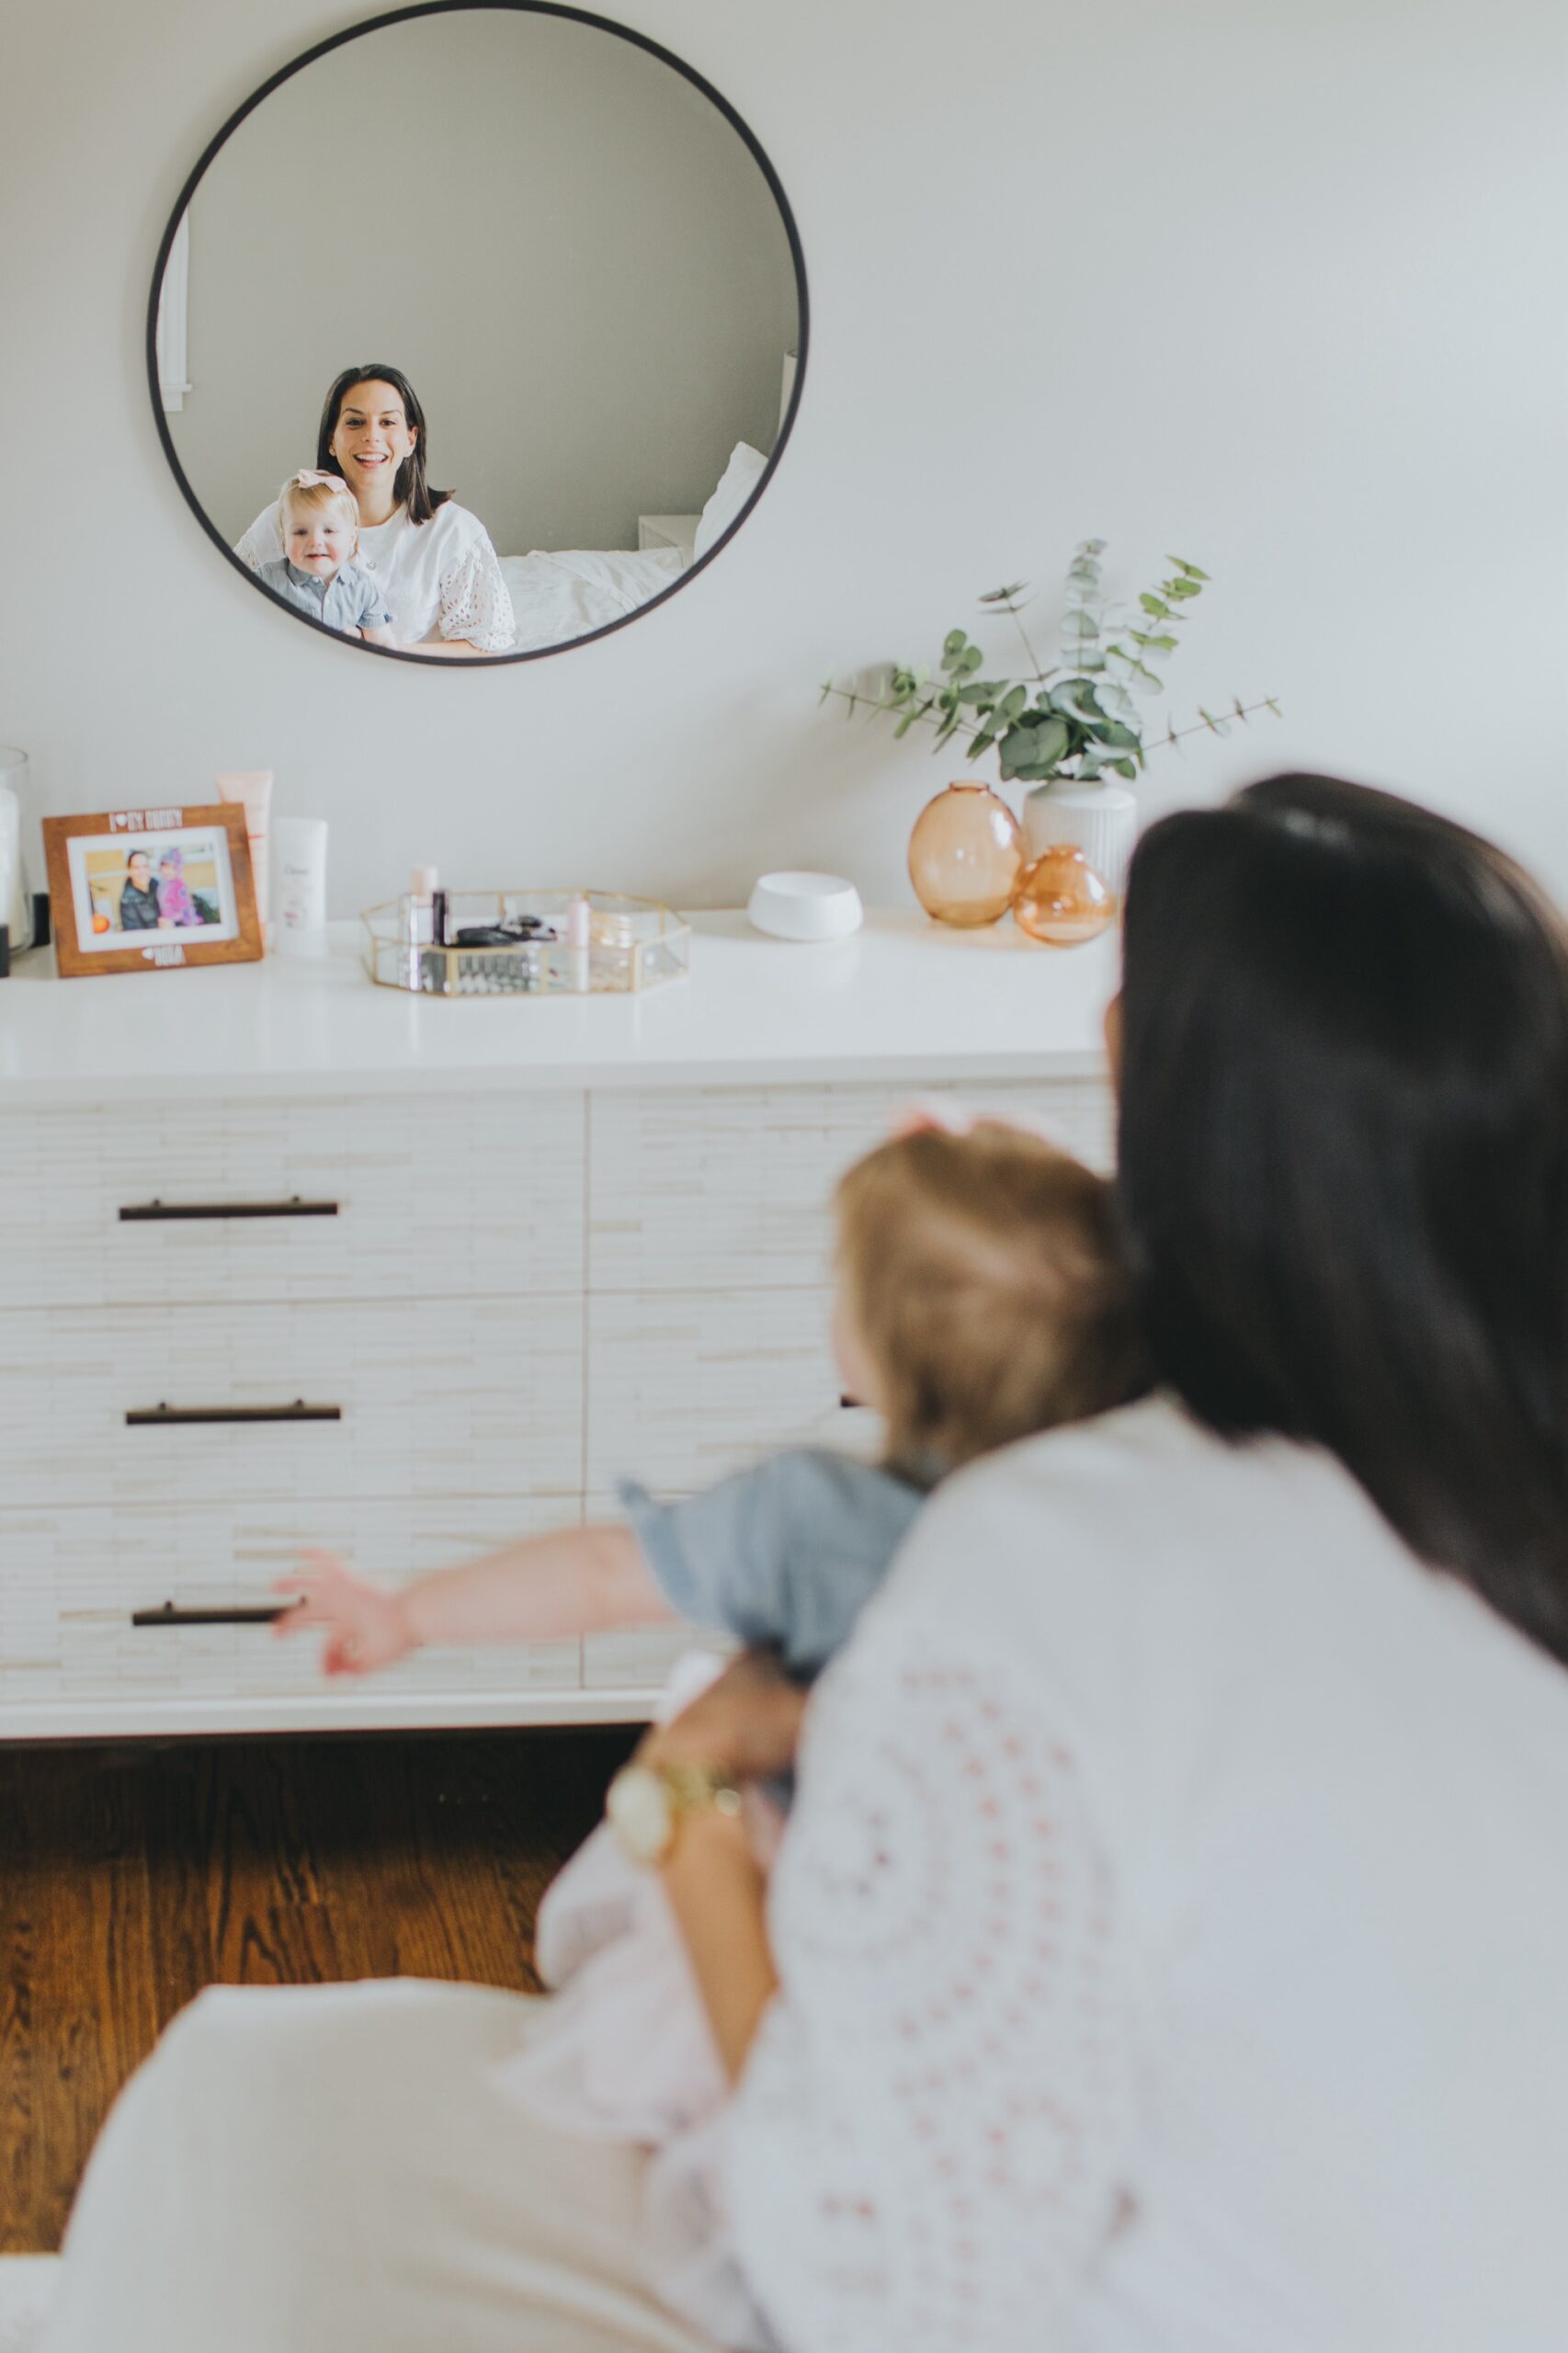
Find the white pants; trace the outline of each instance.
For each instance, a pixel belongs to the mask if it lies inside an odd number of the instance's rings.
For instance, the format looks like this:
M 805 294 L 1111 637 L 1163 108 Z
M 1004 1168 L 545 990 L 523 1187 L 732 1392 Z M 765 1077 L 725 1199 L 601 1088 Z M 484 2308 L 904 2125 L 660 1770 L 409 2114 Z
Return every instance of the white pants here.
M 40 2353 L 715 2353 L 715 2347 L 653 2302 L 639 2278 L 637 2222 L 643 2157 L 636 2149 L 553 2133 L 522 2111 L 494 2081 L 497 2065 L 518 2053 L 544 2005 L 510 1993 L 406 1980 L 294 1989 L 210 1989 L 176 2020 L 116 2104 L 88 2166 L 66 2237 L 64 2271 Z

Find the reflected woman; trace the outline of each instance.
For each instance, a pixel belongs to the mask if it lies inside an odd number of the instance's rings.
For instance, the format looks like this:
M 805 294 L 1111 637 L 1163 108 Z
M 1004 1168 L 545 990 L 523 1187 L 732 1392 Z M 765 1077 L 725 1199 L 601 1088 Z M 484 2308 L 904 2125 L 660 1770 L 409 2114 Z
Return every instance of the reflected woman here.
M 316 467 L 341 475 L 355 496 L 360 517 L 358 561 L 371 572 L 392 616 L 400 645 L 435 658 L 461 659 L 508 653 L 517 635 L 511 603 L 491 540 L 478 517 L 427 483 L 426 419 L 413 387 L 400 369 L 375 361 L 342 371 L 328 391 L 319 427 Z M 265 508 L 237 544 L 236 553 L 254 572 L 283 556 L 276 505 Z

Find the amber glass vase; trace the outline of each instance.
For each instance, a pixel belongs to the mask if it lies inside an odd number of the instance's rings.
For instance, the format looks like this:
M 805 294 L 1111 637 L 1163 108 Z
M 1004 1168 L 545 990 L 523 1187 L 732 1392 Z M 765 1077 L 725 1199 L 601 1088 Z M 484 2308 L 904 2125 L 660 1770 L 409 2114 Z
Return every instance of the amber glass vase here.
M 1066 844 L 1050 847 L 1025 868 L 1018 880 L 1012 904 L 1015 922 L 1032 939 L 1046 945 L 1063 947 L 1079 944 L 1099 935 L 1118 918 L 1119 901 L 1075 845 Z
M 996 923 L 1011 903 L 1026 855 L 1022 832 L 1008 805 L 981 782 L 953 782 L 923 809 L 911 835 L 907 862 L 914 889 L 926 913 L 939 922 L 962 928 Z

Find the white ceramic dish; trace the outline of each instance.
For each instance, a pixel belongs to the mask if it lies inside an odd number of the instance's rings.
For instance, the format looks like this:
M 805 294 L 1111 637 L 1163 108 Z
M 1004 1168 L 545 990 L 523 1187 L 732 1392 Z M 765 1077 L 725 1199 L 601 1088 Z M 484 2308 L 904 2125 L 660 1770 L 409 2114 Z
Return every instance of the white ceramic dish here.
M 859 928 L 863 920 L 863 905 L 857 887 L 843 878 L 810 871 L 780 871 L 761 876 L 753 889 L 747 907 L 748 918 L 756 929 L 778 938 L 801 942 L 817 942 L 843 938 Z

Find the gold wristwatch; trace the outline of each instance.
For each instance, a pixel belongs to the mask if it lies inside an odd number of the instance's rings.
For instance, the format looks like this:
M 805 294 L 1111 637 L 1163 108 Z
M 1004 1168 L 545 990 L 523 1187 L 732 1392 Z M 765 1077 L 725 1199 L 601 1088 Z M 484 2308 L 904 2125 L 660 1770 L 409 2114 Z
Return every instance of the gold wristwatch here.
M 710 1809 L 733 1818 L 742 1809 L 742 1792 L 733 1779 L 717 1768 L 696 1765 L 672 1764 L 655 1767 L 632 1762 L 621 1769 L 609 1784 L 606 1803 L 606 1816 L 629 1859 L 644 1865 L 658 1865 L 669 1855 L 683 1818 Z

